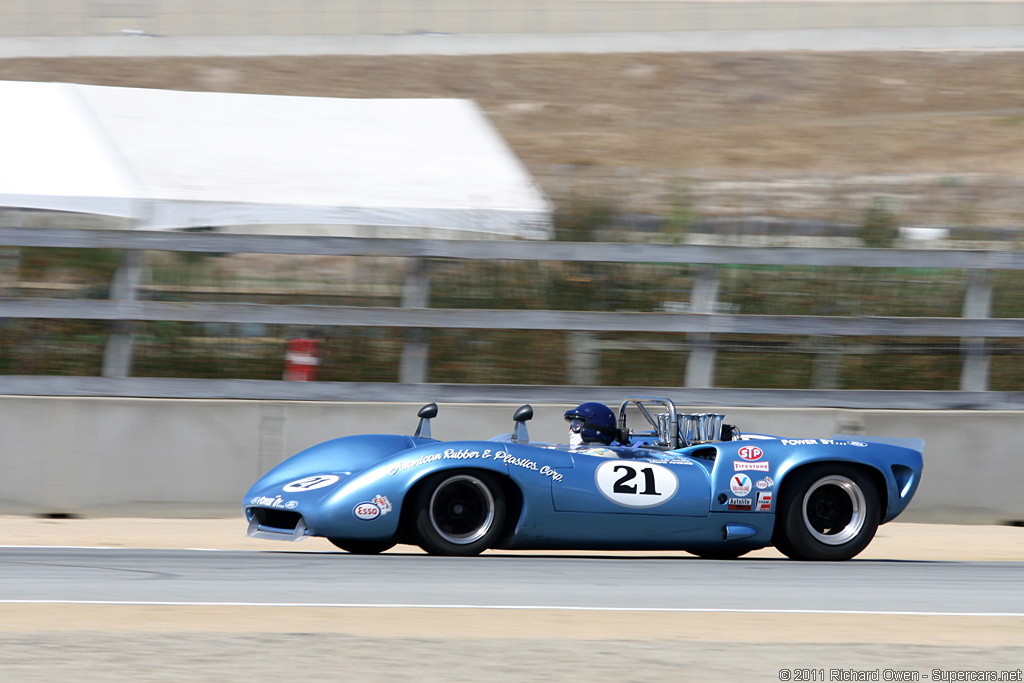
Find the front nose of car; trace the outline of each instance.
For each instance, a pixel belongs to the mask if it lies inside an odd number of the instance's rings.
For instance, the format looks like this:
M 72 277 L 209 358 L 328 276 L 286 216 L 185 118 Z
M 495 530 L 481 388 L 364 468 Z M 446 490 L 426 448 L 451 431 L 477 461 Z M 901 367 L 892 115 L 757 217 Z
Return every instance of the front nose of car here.
M 280 509 L 251 506 L 246 508 L 246 517 L 249 522 L 247 533 L 249 537 L 277 540 L 294 541 L 302 540 L 306 536 L 307 526 L 301 514 L 294 510 Z

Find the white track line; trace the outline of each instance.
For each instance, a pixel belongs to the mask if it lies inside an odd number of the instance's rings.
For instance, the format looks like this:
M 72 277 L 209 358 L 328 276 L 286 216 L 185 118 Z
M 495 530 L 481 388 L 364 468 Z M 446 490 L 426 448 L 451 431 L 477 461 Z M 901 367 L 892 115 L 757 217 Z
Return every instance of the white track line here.
M 0 604 L 63 605 L 155 606 L 220 607 L 348 608 L 375 609 L 435 609 L 458 610 L 541 610 L 597 612 L 684 613 L 792 614 L 807 615 L 919 616 L 1024 618 L 1024 612 L 946 612 L 922 611 L 835 610 L 793 609 L 698 608 L 616 607 L 547 605 L 483 605 L 461 604 L 423 604 L 411 603 L 401 604 L 367 603 L 235 602 L 177 601 L 128 601 L 0 599 Z

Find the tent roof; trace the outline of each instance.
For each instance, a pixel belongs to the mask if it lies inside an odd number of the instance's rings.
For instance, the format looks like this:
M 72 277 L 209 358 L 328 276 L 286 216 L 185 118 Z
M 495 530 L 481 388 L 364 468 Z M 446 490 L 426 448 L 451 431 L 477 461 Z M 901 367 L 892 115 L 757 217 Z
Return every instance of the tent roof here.
M 473 101 L 453 99 L 349 99 L 190 92 L 48 83 L 0 81 L 0 148 L 5 150 L 0 170 L 0 205 L 109 215 L 135 219 L 141 229 L 277 224 L 311 224 L 440 229 L 530 238 L 551 237 L 551 204 L 478 106 Z

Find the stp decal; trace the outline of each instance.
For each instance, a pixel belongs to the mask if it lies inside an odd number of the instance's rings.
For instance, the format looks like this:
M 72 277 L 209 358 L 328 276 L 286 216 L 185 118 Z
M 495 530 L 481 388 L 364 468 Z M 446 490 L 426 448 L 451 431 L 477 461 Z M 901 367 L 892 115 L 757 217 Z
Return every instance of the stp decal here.
M 753 446 L 744 446 L 739 449 L 738 454 L 741 459 L 748 461 L 754 461 L 759 459 L 763 456 L 763 452 L 759 447 Z
M 304 492 L 328 486 L 338 481 L 339 477 L 335 475 L 314 475 L 303 479 L 297 480 L 286 485 L 283 490 L 287 492 Z
M 676 494 L 679 485 L 676 475 L 666 467 L 648 462 L 626 462 L 619 460 L 612 460 L 602 463 L 596 470 L 595 477 L 597 488 L 606 498 L 619 505 L 635 508 L 648 508 L 663 504 L 669 500 Z

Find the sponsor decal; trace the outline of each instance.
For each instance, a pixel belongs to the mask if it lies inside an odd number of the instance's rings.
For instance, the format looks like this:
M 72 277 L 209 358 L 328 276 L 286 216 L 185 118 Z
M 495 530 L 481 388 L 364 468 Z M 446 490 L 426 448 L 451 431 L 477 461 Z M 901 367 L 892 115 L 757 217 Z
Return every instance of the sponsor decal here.
M 732 476 L 730 480 L 730 489 L 735 496 L 745 496 L 750 493 L 752 486 L 752 481 L 748 475 L 740 473 Z
M 356 505 L 353 510 L 354 515 L 359 519 L 369 521 L 377 518 L 382 515 L 381 508 L 376 504 L 372 502 L 364 502 Z
M 747 461 L 754 461 L 760 459 L 764 453 L 759 447 L 753 446 L 744 446 L 739 449 L 738 453 L 739 457 Z
M 782 439 L 781 442 L 785 445 L 813 445 L 817 444 L 835 446 L 844 446 L 867 447 L 869 444 L 858 441 L 838 441 L 831 439 L 804 439 L 792 440 Z
M 298 505 L 298 501 L 292 500 L 285 502 L 279 494 L 278 496 L 274 497 L 261 496 L 253 497 L 250 501 L 250 505 L 257 505 L 265 507 L 280 509 L 280 508 L 291 509 Z
M 370 501 L 374 504 L 377 505 L 380 510 L 382 515 L 385 515 L 392 511 L 393 507 L 389 500 L 385 496 L 378 494 Z
M 729 498 L 727 509 L 732 510 L 749 511 L 752 509 L 753 501 L 749 498 Z
M 679 487 L 678 479 L 671 470 L 661 465 L 651 463 L 610 460 L 599 465 L 595 472 L 596 485 L 601 494 L 614 503 L 622 506 L 634 508 L 648 508 L 663 504 L 673 498 Z
M 734 471 L 769 471 L 770 467 L 770 463 L 766 461 L 760 462 L 745 462 L 733 461 Z
M 770 511 L 773 497 L 772 492 L 759 492 L 757 496 L 757 511 L 766 512 Z
M 338 481 L 339 477 L 335 475 L 325 475 L 315 475 L 291 482 L 282 488 L 287 492 L 304 492 L 321 488 L 328 486 Z
M 445 460 L 491 460 L 504 463 L 508 466 L 535 471 L 556 481 L 562 481 L 563 475 L 548 466 L 538 466 L 538 463 L 527 458 L 515 457 L 505 451 L 493 451 L 489 449 L 478 451 L 447 449 L 442 452 L 422 456 L 414 460 L 405 461 L 393 467 L 389 473 L 392 475 L 430 463 Z
M 446 449 L 445 451 L 437 453 L 422 456 L 414 460 L 405 461 L 394 467 L 389 472 L 393 475 L 399 472 L 415 468 L 425 464 L 442 460 L 459 460 L 480 459 L 485 460 L 493 458 L 499 459 L 499 456 L 507 456 L 507 452 L 501 451 L 494 452 L 488 448 L 482 451 L 471 451 L 463 449 L 458 450 L 452 449 Z
M 766 477 L 756 482 L 756 487 L 759 489 L 765 489 L 773 486 L 774 482 L 771 477 L 766 476 Z

